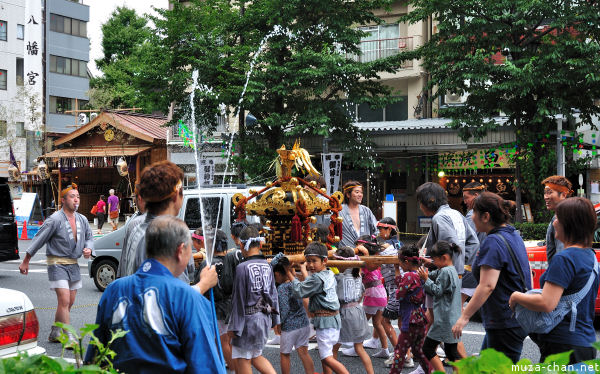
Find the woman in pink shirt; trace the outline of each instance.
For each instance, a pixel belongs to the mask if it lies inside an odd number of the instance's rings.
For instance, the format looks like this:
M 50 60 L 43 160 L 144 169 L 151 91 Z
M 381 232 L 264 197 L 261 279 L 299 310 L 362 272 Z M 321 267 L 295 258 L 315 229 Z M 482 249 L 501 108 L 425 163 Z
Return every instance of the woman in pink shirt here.
M 105 221 L 106 215 L 106 204 L 104 200 L 106 196 L 102 195 L 101 195 L 99 200 L 96 204 L 96 208 L 97 208 L 96 214 L 98 221 L 98 227 L 97 225 L 98 234 L 102 234 L 102 228 Z

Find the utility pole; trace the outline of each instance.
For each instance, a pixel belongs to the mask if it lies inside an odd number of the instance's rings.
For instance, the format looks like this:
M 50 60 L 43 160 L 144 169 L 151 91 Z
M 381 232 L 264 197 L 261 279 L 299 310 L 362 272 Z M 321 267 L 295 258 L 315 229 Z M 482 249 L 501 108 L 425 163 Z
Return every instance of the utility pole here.
M 557 171 L 557 175 L 561 176 L 565 176 L 565 160 L 564 149 L 562 143 L 562 127 L 563 121 L 562 117 L 556 118 L 557 127 L 556 144 Z

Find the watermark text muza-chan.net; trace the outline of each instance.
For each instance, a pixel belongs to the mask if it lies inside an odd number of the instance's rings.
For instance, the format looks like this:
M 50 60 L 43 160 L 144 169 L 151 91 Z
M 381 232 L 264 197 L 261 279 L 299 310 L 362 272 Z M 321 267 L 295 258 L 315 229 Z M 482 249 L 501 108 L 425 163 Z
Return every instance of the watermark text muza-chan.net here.
M 582 363 L 573 365 L 561 365 L 554 363 L 549 364 L 515 364 L 511 365 L 511 371 L 516 372 L 529 372 L 540 371 L 543 367 L 550 371 L 559 372 L 568 372 L 572 371 L 585 372 L 587 371 L 592 372 L 600 372 L 600 363 L 586 364 Z

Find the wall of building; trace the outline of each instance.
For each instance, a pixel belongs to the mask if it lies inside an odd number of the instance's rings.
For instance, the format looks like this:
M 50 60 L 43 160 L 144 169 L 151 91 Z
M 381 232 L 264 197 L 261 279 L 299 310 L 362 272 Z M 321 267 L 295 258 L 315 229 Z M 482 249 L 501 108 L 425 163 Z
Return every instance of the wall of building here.
M 74 130 L 75 120 L 74 115 L 50 113 L 50 96 L 61 97 L 88 101 L 87 92 L 89 88 L 89 78 L 50 72 L 50 55 L 85 61 L 89 61 L 89 38 L 54 31 L 50 30 L 50 15 L 55 14 L 85 22 L 89 22 L 89 6 L 67 0 L 54 0 L 47 2 L 46 21 L 47 48 L 46 53 L 46 75 L 47 79 L 46 92 L 47 101 L 46 106 L 47 131 L 53 133 L 68 133 Z

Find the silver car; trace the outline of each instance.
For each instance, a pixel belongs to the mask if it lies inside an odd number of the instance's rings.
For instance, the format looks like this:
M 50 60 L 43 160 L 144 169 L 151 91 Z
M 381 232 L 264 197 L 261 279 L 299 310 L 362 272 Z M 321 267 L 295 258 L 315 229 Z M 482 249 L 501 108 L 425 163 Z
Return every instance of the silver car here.
M 225 232 L 229 239 L 229 247 L 231 248 L 235 245 L 229 235 L 231 224 L 235 219 L 234 207 L 232 203 L 233 194 L 242 193 L 247 197 L 250 188 L 242 186 L 239 187 L 218 187 L 197 189 L 183 190 L 183 205 L 177 217 L 185 221 L 191 232 L 202 226 L 202 215 L 200 209 L 199 196 L 201 196 L 203 208 L 210 218 L 210 225 L 214 227 L 217 215 L 219 216 L 217 227 Z M 94 241 L 95 257 L 88 262 L 89 275 L 93 279 L 96 286 L 100 291 L 104 291 L 108 285 L 115 280 L 117 269 L 121 255 L 125 230 L 125 226 Z M 247 217 L 249 222 L 259 222 L 258 217 Z M 254 190 L 262 187 L 253 187 Z

